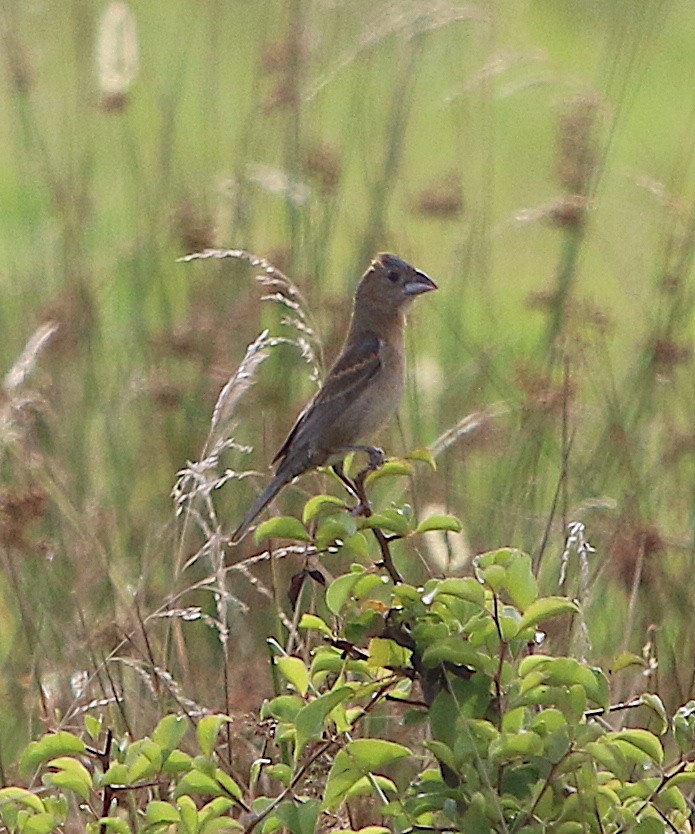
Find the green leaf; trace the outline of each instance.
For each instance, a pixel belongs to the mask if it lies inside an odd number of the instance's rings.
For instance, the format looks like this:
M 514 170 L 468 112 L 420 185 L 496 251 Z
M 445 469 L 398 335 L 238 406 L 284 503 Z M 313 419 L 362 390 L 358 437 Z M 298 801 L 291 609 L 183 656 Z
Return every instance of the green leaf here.
M 407 757 L 412 755 L 411 751 L 405 746 L 392 742 L 380 739 L 357 739 L 348 743 L 344 749 L 356 765 L 370 772 L 383 767 L 401 758 Z
M 531 556 L 520 552 L 507 568 L 507 590 L 512 600 L 522 613 L 538 598 L 538 586 L 532 570 Z
M 307 743 L 313 740 L 320 738 L 323 732 L 327 718 L 334 708 L 349 698 L 353 692 L 353 688 L 349 686 L 342 686 L 328 692 L 313 700 L 298 712 L 295 720 L 296 732 L 296 739 L 295 758 L 298 759 Z
M 694 784 L 695 786 L 695 769 L 692 769 L 692 765 L 690 765 L 690 769 L 677 774 L 669 778 L 668 785 L 677 785 L 681 784 L 688 785 L 690 790 Z
M 307 668 L 303 661 L 299 658 L 291 656 L 275 658 L 275 662 L 284 676 L 300 695 L 305 696 L 309 687 L 309 673 Z
M 195 803 L 189 795 L 182 795 L 178 801 L 178 806 L 182 824 L 183 831 L 187 832 L 187 834 L 198 834 L 200 825 L 199 820 L 198 811 Z
M 394 533 L 402 538 L 409 534 L 411 527 L 409 520 L 401 513 L 396 510 L 390 509 L 381 513 L 377 513 L 364 520 L 364 524 L 366 527 L 379 529 Z
M 298 627 L 304 629 L 312 629 L 317 630 L 329 637 L 332 637 L 332 631 L 322 618 L 312 614 L 304 613 L 301 618 Z
M 63 756 L 49 761 L 48 766 L 56 769 L 60 772 L 46 774 L 46 779 L 55 786 L 75 792 L 84 800 L 88 800 L 92 786 L 92 779 L 91 775 L 84 765 L 75 758 Z
M 358 531 L 355 534 L 344 539 L 343 547 L 356 556 L 362 559 L 368 559 L 370 551 L 366 536 L 363 532 Z
M 424 742 L 424 747 L 432 752 L 438 761 L 444 764 L 455 772 L 457 769 L 456 760 L 453 751 L 447 745 L 440 741 L 432 740 Z
M 233 834 L 245 831 L 245 826 L 238 821 L 230 817 L 220 817 L 209 821 L 201 825 L 200 834 Z
M 358 739 L 347 744 L 345 748 L 338 752 L 328 776 L 323 806 L 326 809 L 336 808 L 346 797 L 355 784 L 369 772 L 385 766 L 401 758 L 412 755 L 409 749 L 398 744 L 378 739 Z
M 356 767 L 353 761 L 345 750 L 338 750 L 326 782 L 326 789 L 323 796 L 323 810 L 330 810 L 338 807 L 346 798 L 353 785 L 365 776 L 360 769 Z
M 644 705 L 651 709 L 658 719 L 658 725 L 657 734 L 662 735 L 667 731 L 669 724 L 664 704 L 658 695 L 651 693 L 645 693 L 641 695 L 641 700 Z
M 152 741 L 161 747 L 164 751 L 169 752 L 177 747 L 182 740 L 186 732 L 188 725 L 187 720 L 184 716 L 180 716 L 171 714 L 164 717 L 158 724 L 152 734 Z
M 376 589 L 382 589 L 387 585 L 388 581 L 385 577 L 375 573 L 368 573 L 360 577 L 355 585 L 352 593 L 356 600 L 360 600 L 369 599 L 375 596 L 371 593 Z
M 461 636 L 442 639 L 427 647 L 422 656 L 422 662 L 425 667 L 432 668 L 444 662 L 448 662 L 457 665 L 480 669 L 484 667 L 485 663 L 483 656 L 466 640 Z
M 337 808 L 345 799 L 349 791 L 358 780 L 365 775 L 357 768 L 345 749 L 340 749 L 336 755 L 328 775 L 324 794 L 323 805 L 324 810 L 331 810 Z
M 25 805 L 36 813 L 44 813 L 46 809 L 41 799 L 35 794 L 28 790 L 18 787 L 11 786 L 0 789 L 0 806 L 4 805 L 11 802 L 17 802 Z
M 587 692 L 584 686 L 580 684 L 574 684 L 569 687 L 567 708 L 564 711 L 572 722 L 577 723 L 581 720 L 586 710 L 587 700 Z
M 332 514 L 346 509 L 346 505 L 344 500 L 331 495 L 322 494 L 313 497 L 307 501 L 304 507 L 302 519 L 305 526 L 317 518 Z
M 443 514 L 430 516 L 419 523 L 414 532 L 420 534 L 432 531 L 447 531 L 456 533 L 460 533 L 464 527 L 461 522 L 456 516 Z
M 628 729 L 621 731 L 607 734 L 607 739 L 614 741 L 621 741 L 633 746 L 644 753 L 654 762 L 660 765 L 663 763 L 664 753 L 663 748 L 658 738 L 648 731 L 641 729 Z
M 266 521 L 259 525 L 255 533 L 255 540 L 258 544 L 267 539 L 274 538 L 284 538 L 302 541 L 311 541 L 311 537 L 301 521 L 295 517 L 289 516 L 280 516 Z
M 284 802 L 275 810 L 275 815 L 292 834 L 314 834 L 320 808 L 319 801 L 312 799 L 308 799 L 303 801 L 288 802 Z
M 215 779 L 208 775 L 198 770 L 191 770 L 183 776 L 176 786 L 175 795 L 177 798 L 187 794 L 198 795 L 221 796 L 225 795 L 225 792 Z
M 484 609 L 485 603 L 485 593 L 483 585 L 476 579 L 471 577 L 466 578 L 447 578 L 438 582 L 437 580 L 431 589 L 429 581 L 426 587 L 430 588 L 422 597 L 422 602 L 428 606 L 438 596 L 444 594 L 448 595 L 471 602 Z
M 637 666 L 644 667 L 645 663 L 643 658 L 633 653 L 627 652 L 621 652 L 613 661 L 610 668 L 613 673 L 620 671 L 631 666 Z
M 340 614 L 353 589 L 357 583 L 366 573 L 365 569 L 360 567 L 360 569 L 341 576 L 334 580 L 329 586 L 326 592 L 326 604 L 330 612 L 336 616 Z
M 435 472 L 437 468 L 436 459 L 430 450 L 425 448 L 421 448 L 413 451 L 406 458 L 414 461 L 427 463 Z
M 673 716 L 672 723 L 674 737 L 678 746 L 682 753 L 686 753 L 693 748 L 695 735 L 695 700 L 691 700 L 679 708 Z
M 243 792 L 237 782 L 228 774 L 220 768 L 216 768 L 214 772 L 214 777 L 216 781 L 224 790 L 225 795 L 233 797 L 234 799 L 241 800 L 243 796 Z
M 383 638 L 372 638 L 369 643 L 369 654 L 368 665 L 372 668 L 403 668 L 409 666 L 411 661 L 412 651 L 398 644 L 394 640 Z
M 92 829 L 88 826 L 88 832 L 105 830 L 111 832 L 114 834 L 132 834 L 132 831 L 126 821 L 120 818 L 114 817 L 100 817 Z
M 42 764 L 52 758 L 67 755 L 82 755 L 86 752 L 83 741 L 73 734 L 66 731 L 61 731 L 53 734 L 47 734 L 40 739 L 29 744 L 24 751 L 20 759 L 20 770 L 25 774 L 29 774 Z
M 20 827 L 22 834 L 52 834 L 59 824 L 59 820 L 51 813 L 43 813 L 29 816 L 26 821 L 22 823 Z M 21 812 L 25 814 L 28 812 Z
M 364 776 L 357 780 L 348 791 L 346 795 L 346 799 L 350 799 L 371 794 L 375 792 L 375 785 L 379 787 L 384 794 L 389 793 L 396 795 L 398 794 L 398 789 L 395 783 L 390 779 L 381 775 L 377 775 Z M 374 827 L 381 829 L 379 825 Z
M 568 613 L 578 613 L 579 609 L 575 603 L 568 599 L 563 597 L 544 597 L 530 604 L 519 621 L 517 633 L 518 633 L 531 626 L 537 627 L 543 622 L 560 615 Z
M 506 570 L 503 566 L 496 564 L 492 564 L 479 570 L 480 577 L 484 583 L 488 585 L 493 592 L 498 593 L 506 588 L 507 580 L 507 574 Z
M 340 513 L 332 516 L 326 520 L 322 521 L 315 535 L 315 543 L 317 548 L 321 550 L 325 549 L 338 540 L 342 542 L 356 534 L 357 530 L 357 521 L 354 517 L 347 513 Z
M 200 825 L 201 831 L 209 831 L 207 827 L 211 821 L 221 816 L 234 807 L 234 802 L 226 796 L 217 796 L 201 808 L 197 815 L 200 817 Z M 238 822 L 235 827 L 244 828 Z
M 267 766 L 264 772 L 269 776 L 278 780 L 287 787 L 290 783 L 292 778 L 292 770 L 289 765 L 282 763 Z
M 503 733 L 494 741 L 490 744 L 488 754 L 491 760 L 497 762 L 503 762 L 519 758 L 526 759 L 533 756 L 540 756 L 543 752 L 543 741 L 535 732 L 521 730 L 517 733 Z
M 261 710 L 261 719 L 266 720 L 269 716 L 280 721 L 293 723 L 298 713 L 304 706 L 304 701 L 296 695 L 281 695 L 263 704 Z
M 103 775 L 98 781 L 99 785 L 103 786 L 108 785 L 126 785 L 128 782 L 128 767 L 126 764 L 114 761 Z
M 191 768 L 192 759 L 189 755 L 178 749 L 174 749 L 167 757 L 162 766 L 162 772 L 169 775 L 173 775 L 187 771 Z
M 180 822 L 180 814 L 178 809 L 168 802 L 153 800 L 147 804 L 146 815 L 147 821 L 151 824 L 171 824 Z
M 213 751 L 221 728 L 225 723 L 231 722 L 231 718 L 223 714 L 216 714 L 203 717 L 199 722 L 196 729 L 196 734 L 199 746 L 203 754 L 208 757 L 212 756 Z
M 653 816 L 648 816 L 644 815 L 632 829 L 633 834 L 664 834 L 668 830 L 665 823 L 663 820 Z
M 96 742 L 100 736 L 103 724 L 103 718 L 101 717 L 97 718 L 87 713 L 84 718 L 85 728 L 91 739 Z
M 408 461 L 400 459 L 388 460 L 379 468 L 369 473 L 365 480 L 365 485 L 368 486 L 378 480 L 389 477 L 406 476 L 412 476 L 414 473 L 414 467 Z
M 132 784 L 145 779 L 149 779 L 155 776 L 160 771 L 163 761 L 162 754 L 154 755 L 152 750 L 148 749 L 147 753 L 143 752 L 136 756 L 134 760 L 128 767 L 126 783 Z

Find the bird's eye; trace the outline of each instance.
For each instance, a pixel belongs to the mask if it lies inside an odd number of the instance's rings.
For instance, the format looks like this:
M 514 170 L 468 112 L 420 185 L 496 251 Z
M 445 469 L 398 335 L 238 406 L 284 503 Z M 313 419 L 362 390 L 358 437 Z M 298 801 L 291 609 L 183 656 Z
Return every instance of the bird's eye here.
M 393 283 L 397 282 L 399 279 L 399 272 L 395 270 L 389 270 L 387 273 L 387 278 Z

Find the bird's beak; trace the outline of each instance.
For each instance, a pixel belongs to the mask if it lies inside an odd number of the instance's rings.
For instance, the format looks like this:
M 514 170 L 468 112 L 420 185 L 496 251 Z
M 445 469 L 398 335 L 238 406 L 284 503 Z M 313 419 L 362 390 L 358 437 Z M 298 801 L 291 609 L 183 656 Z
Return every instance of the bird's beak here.
M 417 295 L 438 289 L 437 285 L 423 272 L 414 269 L 414 277 L 404 285 L 404 291 L 406 295 L 411 296 Z

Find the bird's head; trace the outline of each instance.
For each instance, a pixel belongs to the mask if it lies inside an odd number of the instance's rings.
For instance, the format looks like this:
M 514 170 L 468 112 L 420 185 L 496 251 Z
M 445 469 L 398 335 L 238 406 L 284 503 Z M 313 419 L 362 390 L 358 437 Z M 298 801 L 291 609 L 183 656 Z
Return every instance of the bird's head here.
M 418 295 L 437 289 L 437 285 L 424 273 L 393 254 L 381 253 L 375 257 L 357 288 L 356 300 L 367 299 L 379 308 L 400 310 L 409 304 Z

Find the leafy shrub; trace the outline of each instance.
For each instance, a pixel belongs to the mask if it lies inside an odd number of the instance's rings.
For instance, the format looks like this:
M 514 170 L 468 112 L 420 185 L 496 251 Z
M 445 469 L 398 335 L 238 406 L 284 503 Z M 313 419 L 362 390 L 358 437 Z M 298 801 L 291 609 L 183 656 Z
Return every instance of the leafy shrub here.
M 648 693 L 626 704 L 611 705 L 609 677 L 583 660 L 546 652 L 542 628 L 550 619 L 581 617 L 579 606 L 569 598 L 540 595 L 529 554 L 504 548 L 475 558 L 473 577 L 430 579 L 420 588 L 402 581 L 390 555 L 393 541 L 460 527 L 455 517 L 438 516 L 418 522 L 403 506 L 355 518 L 338 498 L 317 495 L 306 504 L 302 521 L 285 516 L 260 525 L 256 537 L 280 536 L 306 542 L 309 552 L 348 551 L 362 557 L 370 553 L 370 532 L 378 542 L 385 574 L 358 563 L 326 587 L 324 613 L 304 613 L 298 624 L 314 647 L 302 657 L 287 654 L 274 639 L 269 640 L 278 693 L 261 707 L 258 728 L 265 739 L 249 772 L 232 776 L 235 750 L 222 743 L 227 716 L 167 715 L 147 738 L 114 737 L 94 715 L 85 717 L 86 741 L 71 731 L 48 734 L 29 745 L 21 758 L 20 771 L 44 788 L 5 787 L 0 792 L 0 818 L 8 831 L 35 834 L 60 830 L 73 818 L 92 831 L 175 831 L 203 834 L 234 830 L 312 834 L 315 830 L 436 831 L 578 834 L 582 832 L 652 834 L 691 831 L 686 796 L 694 781 L 695 704 L 687 704 L 672 718 L 668 759 L 664 745 L 669 724 L 661 699 Z M 607 717 L 627 711 L 652 727 L 612 728 Z M 307 568 L 293 579 L 291 594 L 296 601 L 306 580 L 323 580 L 319 571 Z M 393 461 L 380 476 L 402 474 L 408 465 Z

